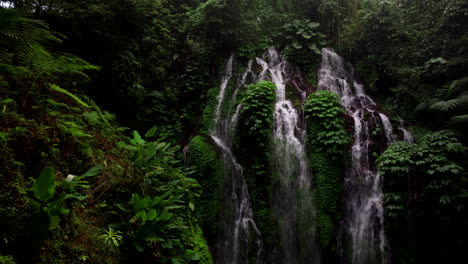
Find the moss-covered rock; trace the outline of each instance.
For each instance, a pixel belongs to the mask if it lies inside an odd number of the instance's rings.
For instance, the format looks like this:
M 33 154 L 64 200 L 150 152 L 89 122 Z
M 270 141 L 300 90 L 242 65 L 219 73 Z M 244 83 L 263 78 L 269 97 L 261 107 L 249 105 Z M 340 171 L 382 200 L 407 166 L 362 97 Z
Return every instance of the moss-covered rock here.
M 305 106 L 308 121 L 307 148 L 310 159 L 310 164 L 315 177 L 315 197 L 318 210 L 318 238 L 322 248 L 323 258 L 328 261 L 333 261 L 334 256 L 336 256 L 336 246 L 333 242 L 336 238 L 337 225 L 341 217 L 341 199 L 343 187 L 343 171 L 347 145 L 350 141 L 350 137 L 346 134 L 345 125 L 344 110 L 341 106 L 337 95 L 329 91 L 318 91 L 308 96 Z
M 244 92 L 242 101 L 243 107 L 239 117 L 238 134 L 236 142 L 239 155 L 239 160 L 244 168 L 244 173 L 248 186 L 257 226 L 261 232 L 266 247 L 270 246 L 275 242 L 273 238 L 271 225 L 272 221 L 271 216 L 271 211 L 269 203 L 271 192 L 272 181 L 270 163 L 270 148 L 272 133 L 274 113 L 274 108 L 276 97 L 276 87 L 272 82 L 266 81 L 262 81 L 255 84 L 249 85 Z
M 218 217 L 222 187 L 222 164 L 218 158 L 216 152 L 210 143 L 209 138 L 200 135 L 194 137 L 189 144 L 189 149 L 190 153 L 189 162 L 195 169 L 194 177 L 200 184 L 202 191 L 201 195 L 196 202 L 196 216 L 204 232 L 210 243 L 215 241 L 210 241 L 210 239 L 215 239 L 218 226 Z

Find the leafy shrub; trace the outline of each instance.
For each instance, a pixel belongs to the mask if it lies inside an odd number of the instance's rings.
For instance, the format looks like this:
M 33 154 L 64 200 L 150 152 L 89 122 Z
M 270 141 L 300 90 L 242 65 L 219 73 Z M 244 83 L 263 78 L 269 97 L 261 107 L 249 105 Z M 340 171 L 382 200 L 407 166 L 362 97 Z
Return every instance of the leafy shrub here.
M 275 92 L 276 88 L 272 82 L 266 81 L 261 81 L 259 82 L 248 86 L 242 100 L 243 107 L 241 111 L 239 123 L 239 129 L 241 134 L 255 139 L 259 147 L 266 147 L 268 143 L 268 139 L 271 134 L 273 123 L 273 113 L 276 94 Z
M 338 95 L 330 91 L 320 90 L 308 96 L 305 105 L 305 110 L 310 128 L 309 129 L 308 139 L 316 152 L 320 153 L 321 152 L 326 153 L 332 160 L 340 157 L 346 151 L 344 147 L 350 142 L 350 137 L 345 130 L 344 110 L 340 104 Z
M 468 189 L 466 175 L 462 165 L 466 157 L 465 153 L 466 149 L 451 133 L 443 131 L 426 134 L 415 144 L 409 144 L 405 142 L 398 142 L 391 145 L 378 159 L 378 171 L 384 178 L 384 203 L 385 215 L 391 220 L 386 222 L 386 229 L 395 260 L 402 262 L 410 261 L 412 257 L 416 262 L 450 257 L 453 253 L 457 254 L 457 248 L 461 248 L 463 243 L 459 231 L 467 228 L 465 223 L 459 219 L 463 217 L 468 196 Z M 439 241 L 444 241 L 442 246 L 437 246 L 428 255 L 427 248 L 431 246 L 423 234 L 427 229 L 434 229 L 430 236 Z
M 325 35 L 317 31 L 320 25 L 318 22 L 312 22 L 307 19 L 301 20 L 297 20 L 287 23 L 282 27 L 281 36 L 287 41 L 284 45 L 283 54 L 295 62 L 302 64 L 307 64 L 313 57 L 312 55 L 321 55 L 321 48 L 326 44 Z

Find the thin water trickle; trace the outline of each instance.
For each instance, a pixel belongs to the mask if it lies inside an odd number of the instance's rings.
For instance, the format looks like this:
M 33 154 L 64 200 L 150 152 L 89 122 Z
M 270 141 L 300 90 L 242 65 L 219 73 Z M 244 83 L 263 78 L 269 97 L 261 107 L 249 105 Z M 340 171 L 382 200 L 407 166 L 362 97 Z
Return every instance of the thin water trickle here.
M 236 264 L 248 263 L 248 252 L 250 248 L 257 248 L 255 263 L 261 263 L 263 243 L 260 232 L 256 225 L 248 191 L 243 172 L 243 168 L 237 161 L 232 151 L 231 145 L 234 131 L 242 105 L 238 105 L 232 118 L 230 112 L 221 118 L 222 114 L 223 104 L 230 104 L 236 100 L 237 89 L 245 80 L 248 72 L 244 75 L 243 80 L 240 85 L 235 86 L 235 90 L 232 97 L 226 99 L 226 89 L 232 77 L 233 61 L 233 55 L 231 55 L 226 64 L 224 73 L 222 77 L 218 101 L 214 118 L 214 127 L 210 134 L 213 141 L 221 151 L 224 171 L 224 193 L 222 215 L 220 221 L 221 222 L 215 256 L 217 263 Z M 249 245 L 253 240 L 255 247 Z
M 414 139 L 411 132 L 406 129 L 405 130 L 404 124 L 404 120 L 402 119 L 400 119 L 400 125 L 399 130 L 401 130 L 403 134 L 403 141 L 407 143 L 414 143 Z

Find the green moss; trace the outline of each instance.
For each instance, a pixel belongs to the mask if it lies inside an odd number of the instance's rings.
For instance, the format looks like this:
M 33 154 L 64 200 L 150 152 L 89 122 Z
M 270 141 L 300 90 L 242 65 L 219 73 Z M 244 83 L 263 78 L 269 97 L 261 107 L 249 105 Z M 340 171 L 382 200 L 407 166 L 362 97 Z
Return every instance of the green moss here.
M 203 112 L 200 132 L 204 134 L 208 134 L 211 129 L 212 129 L 214 124 L 213 121 L 214 115 L 216 110 L 217 100 L 217 96 L 219 92 L 219 89 L 215 88 L 213 88 L 208 90 L 207 95 L 207 103 Z
M 320 245 L 324 248 L 329 248 L 332 241 L 335 236 L 334 231 L 335 233 L 335 226 L 332 220 L 328 214 L 319 214 L 318 217 L 318 229 L 320 230 L 319 235 L 319 239 Z
M 190 157 L 190 164 L 195 167 L 196 172 L 195 172 L 194 177 L 200 184 L 202 191 L 201 197 L 196 202 L 196 218 L 200 220 L 201 226 L 207 238 L 216 238 L 220 197 L 220 190 L 222 190 L 222 166 L 217 156 L 217 154 L 209 143 L 208 138 L 201 136 L 195 136 L 191 141 L 189 145 Z

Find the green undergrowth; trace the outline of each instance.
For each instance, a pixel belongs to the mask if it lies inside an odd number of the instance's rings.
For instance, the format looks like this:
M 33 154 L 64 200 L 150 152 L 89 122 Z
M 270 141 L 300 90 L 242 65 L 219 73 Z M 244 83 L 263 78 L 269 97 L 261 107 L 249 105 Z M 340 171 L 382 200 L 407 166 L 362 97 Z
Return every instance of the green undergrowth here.
M 0 255 L 11 255 L 14 260 L 23 263 L 63 263 L 63 259 L 97 263 L 120 263 L 128 258 L 161 263 L 212 263 L 211 257 L 195 217 L 195 202 L 200 196 L 199 186 L 196 180 L 188 177 L 175 157 L 178 149 L 158 139 L 154 140 L 144 139 L 135 131 L 130 139 L 124 134 L 125 128 L 116 127 L 113 115 L 102 111 L 88 98 L 56 89 L 49 89 L 40 94 L 32 94 L 29 105 L 21 106 L 17 93 L 10 90 L 2 93 L 2 97 L 11 98 L 12 102 L 1 115 L 1 165 L 4 169 L 0 175 L 1 181 L 7 183 L 0 187 L 0 224 L 1 228 Z M 147 138 L 154 137 L 156 127 L 146 133 Z
M 446 131 L 441 131 L 426 134 L 414 144 L 402 142 L 393 143 L 378 159 L 378 171 L 384 178 L 384 207 L 386 219 L 385 225 L 394 260 L 400 263 L 440 262 L 444 259 L 456 259 L 456 251 L 463 248 L 463 236 L 460 232 L 466 224 L 463 215 L 468 197 L 467 172 L 462 168 L 466 166 L 466 148 L 458 141 L 453 133 Z M 429 238 L 442 242 L 443 246 L 435 245 L 428 251 L 427 247 L 422 247 Z M 430 235 L 424 233 L 429 229 L 433 230 Z M 420 225 L 413 225 L 416 221 Z
M 311 166 L 315 177 L 315 197 L 318 210 L 318 237 L 322 250 L 324 259 L 331 261 L 331 258 L 336 255 L 336 245 L 334 242 L 337 236 L 336 232 L 338 223 L 341 217 L 341 199 L 343 188 L 343 172 L 347 145 L 350 141 L 350 137 L 346 133 L 345 129 L 344 110 L 341 106 L 337 95 L 332 92 L 320 90 L 308 96 L 305 106 L 306 117 L 308 123 L 307 144 L 306 144 Z

